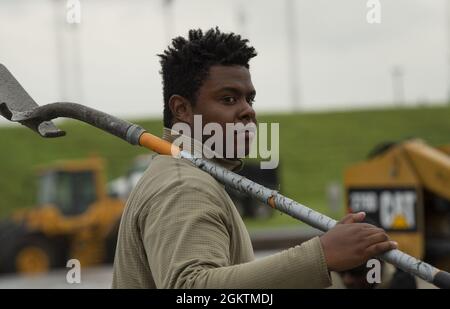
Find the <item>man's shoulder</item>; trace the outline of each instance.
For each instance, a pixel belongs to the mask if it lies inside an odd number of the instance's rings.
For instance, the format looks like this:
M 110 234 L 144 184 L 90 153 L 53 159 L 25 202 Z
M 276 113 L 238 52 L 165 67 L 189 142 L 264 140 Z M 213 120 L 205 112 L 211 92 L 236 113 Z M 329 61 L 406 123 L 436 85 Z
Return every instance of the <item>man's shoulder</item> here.
M 158 191 L 158 195 L 162 195 L 165 192 L 173 191 L 174 189 L 193 190 L 197 190 L 201 192 L 218 194 L 217 190 L 222 191 L 221 185 L 210 175 L 197 167 L 192 163 L 185 159 L 181 159 L 166 155 L 158 155 L 153 158 L 151 163 L 145 172 L 141 180 L 141 189 L 153 191 Z
M 145 218 L 150 211 L 155 213 L 164 210 L 164 213 L 179 212 L 179 205 L 183 204 L 184 209 L 188 205 L 196 208 L 201 205 L 199 213 L 211 211 L 217 212 L 219 210 L 228 212 L 231 201 L 224 187 L 210 175 L 204 171 L 198 168 L 192 163 L 184 159 L 178 159 L 170 156 L 158 155 L 152 161 L 142 177 L 132 192 L 127 203 L 127 207 L 131 213 L 136 214 L 140 217 Z M 195 201 L 195 203 L 187 203 L 188 200 Z
M 158 155 L 153 158 L 151 163 L 143 176 L 148 177 L 153 177 L 161 179 L 166 178 L 176 181 L 181 179 L 194 178 L 200 181 L 202 180 L 206 180 L 210 181 L 213 177 L 204 171 L 198 168 L 191 162 L 185 159 L 176 158 L 169 155 Z
M 170 155 L 156 155 L 152 160 L 152 161 L 149 167 L 155 169 L 168 169 L 175 168 L 192 169 L 196 169 L 196 166 L 191 162 L 185 159 L 174 157 Z

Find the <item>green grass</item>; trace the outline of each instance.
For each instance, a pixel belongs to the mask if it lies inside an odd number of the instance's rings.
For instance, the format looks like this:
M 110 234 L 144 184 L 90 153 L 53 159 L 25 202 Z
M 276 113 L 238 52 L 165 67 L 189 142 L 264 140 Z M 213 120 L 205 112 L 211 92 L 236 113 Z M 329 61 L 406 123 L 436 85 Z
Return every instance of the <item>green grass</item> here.
M 376 144 L 385 141 L 396 141 L 411 137 L 422 138 L 432 145 L 446 144 L 450 143 L 450 107 L 425 107 L 421 108 L 408 108 L 326 113 L 313 113 L 298 115 L 282 115 L 261 117 L 258 121 L 275 121 L 280 123 L 280 157 L 282 176 L 281 191 L 286 195 L 310 207 L 329 214 L 326 198 L 326 187 L 331 182 L 342 183 L 344 169 L 357 161 L 364 160 Z M 332 216 L 339 218 L 343 211 Z
M 450 143 L 450 107 L 429 107 L 365 110 L 345 112 L 290 114 L 264 115 L 258 118 L 260 122 L 280 122 L 280 145 L 281 193 L 310 207 L 338 218 L 344 212 L 330 213 L 327 204 L 325 190 L 330 182 L 341 183 L 344 169 L 355 162 L 364 160 L 371 149 L 380 142 L 391 140 L 399 140 L 409 137 L 419 137 L 434 145 Z M 42 139 L 28 129 L 17 127 L 0 128 L 0 215 L 4 215 L 14 209 L 21 207 L 32 206 L 35 200 L 35 180 L 33 176 L 33 166 L 60 159 L 85 157 L 95 153 L 105 158 L 107 165 L 107 175 L 110 180 L 124 173 L 135 155 L 145 153 L 145 149 L 130 146 L 116 138 L 79 122 L 67 121 L 60 126 L 69 133 L 66 137 L 57 139 Z M 276 214 L 272 219 L 259 221 L 251 220 L 247 222 L 250 227 L 290 225 L 296 224 L 295 220 Z M 158 134 L 162 132 L 160 119 L 138 122 L 150 131 Z

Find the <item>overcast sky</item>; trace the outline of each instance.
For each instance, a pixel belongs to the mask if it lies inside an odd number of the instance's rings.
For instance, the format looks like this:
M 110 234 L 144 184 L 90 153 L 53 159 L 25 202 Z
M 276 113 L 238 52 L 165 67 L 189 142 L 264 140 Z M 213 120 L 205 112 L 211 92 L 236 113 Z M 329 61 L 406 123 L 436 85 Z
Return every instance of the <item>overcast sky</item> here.
M 0 62 L 8 67 L 37 102 L 43 104 L 63 99 L 78 102 L 123 117 L 159 117 L 162 112 L 162 95 L 157 54 L 167 46 L 169 36 L 185 35 L 190 28 L 206 29 L 218 25 L 222 30 L 238 32 L 249 38 L 259 55 L 251 61 L 252 79 L 257 90 L 256 111 L 290 111 L 293 105 L 289 80 L 289 68 L 292 62 L 289 58 L 285 0 L 175 0 L 168 14 L 162 0 L 81 0 L 81 23 L 77 28 L 66 22 L 66 0 L 0 0 Z M 446 101 L 449 67 L 447 5 L 444 0 L 381 0 L 381 24 L 368 24 L 366 20 L 366 0 L 295 0 L 296 29 L 298 45 L 299 105 L 302 110 L 318 110 L 350 108 L 393 104 L 392 68 L 399 65 L 404 71 L 404 96 L 409 106 L 422 102 L 435 103 Z

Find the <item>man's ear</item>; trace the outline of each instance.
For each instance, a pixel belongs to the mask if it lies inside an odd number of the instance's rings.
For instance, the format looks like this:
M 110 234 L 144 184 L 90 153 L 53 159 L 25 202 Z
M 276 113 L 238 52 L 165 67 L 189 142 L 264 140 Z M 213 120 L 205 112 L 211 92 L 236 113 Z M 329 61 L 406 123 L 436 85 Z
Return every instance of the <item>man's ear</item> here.
M 192 124 L 193 114 L 192 107 L 189 101 L 185 98 L 179 95 L 172 95 L 169 100 L 169 107 L 172 113 L 173 117 L 173 122 L 183 122 L 187 123 L 191 125 Z

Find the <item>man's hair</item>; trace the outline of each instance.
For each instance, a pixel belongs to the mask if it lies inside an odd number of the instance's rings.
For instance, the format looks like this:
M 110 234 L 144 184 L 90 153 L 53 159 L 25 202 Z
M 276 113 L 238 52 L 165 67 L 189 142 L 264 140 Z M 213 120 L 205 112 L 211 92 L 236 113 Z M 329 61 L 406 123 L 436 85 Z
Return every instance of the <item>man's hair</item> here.
M 249 60 L 258 54 L 253 47 L 247 45 L 248 41 L 233 33 L 222 33 L 217 26 L 215 29 L 209 29 L 205 34 L 199 29 L 189 31 L 187 39 L 183 37 L 177 37 L 172 40 L 172 44 L 164 53 L 159 55 L 162 68 L 161 72 L 163 81 L 164 111 L 164 117 L 163 121 L 165 127 L 171 127 L 173 116 L 169 106 L 169 100 L 172 95 L 176 94 L 184 97 L 189 100 L 193 106 L 196 102 L 198 91 L 207 77 L 210 67 L 214 65 L 238 65 L 249 68 Z

